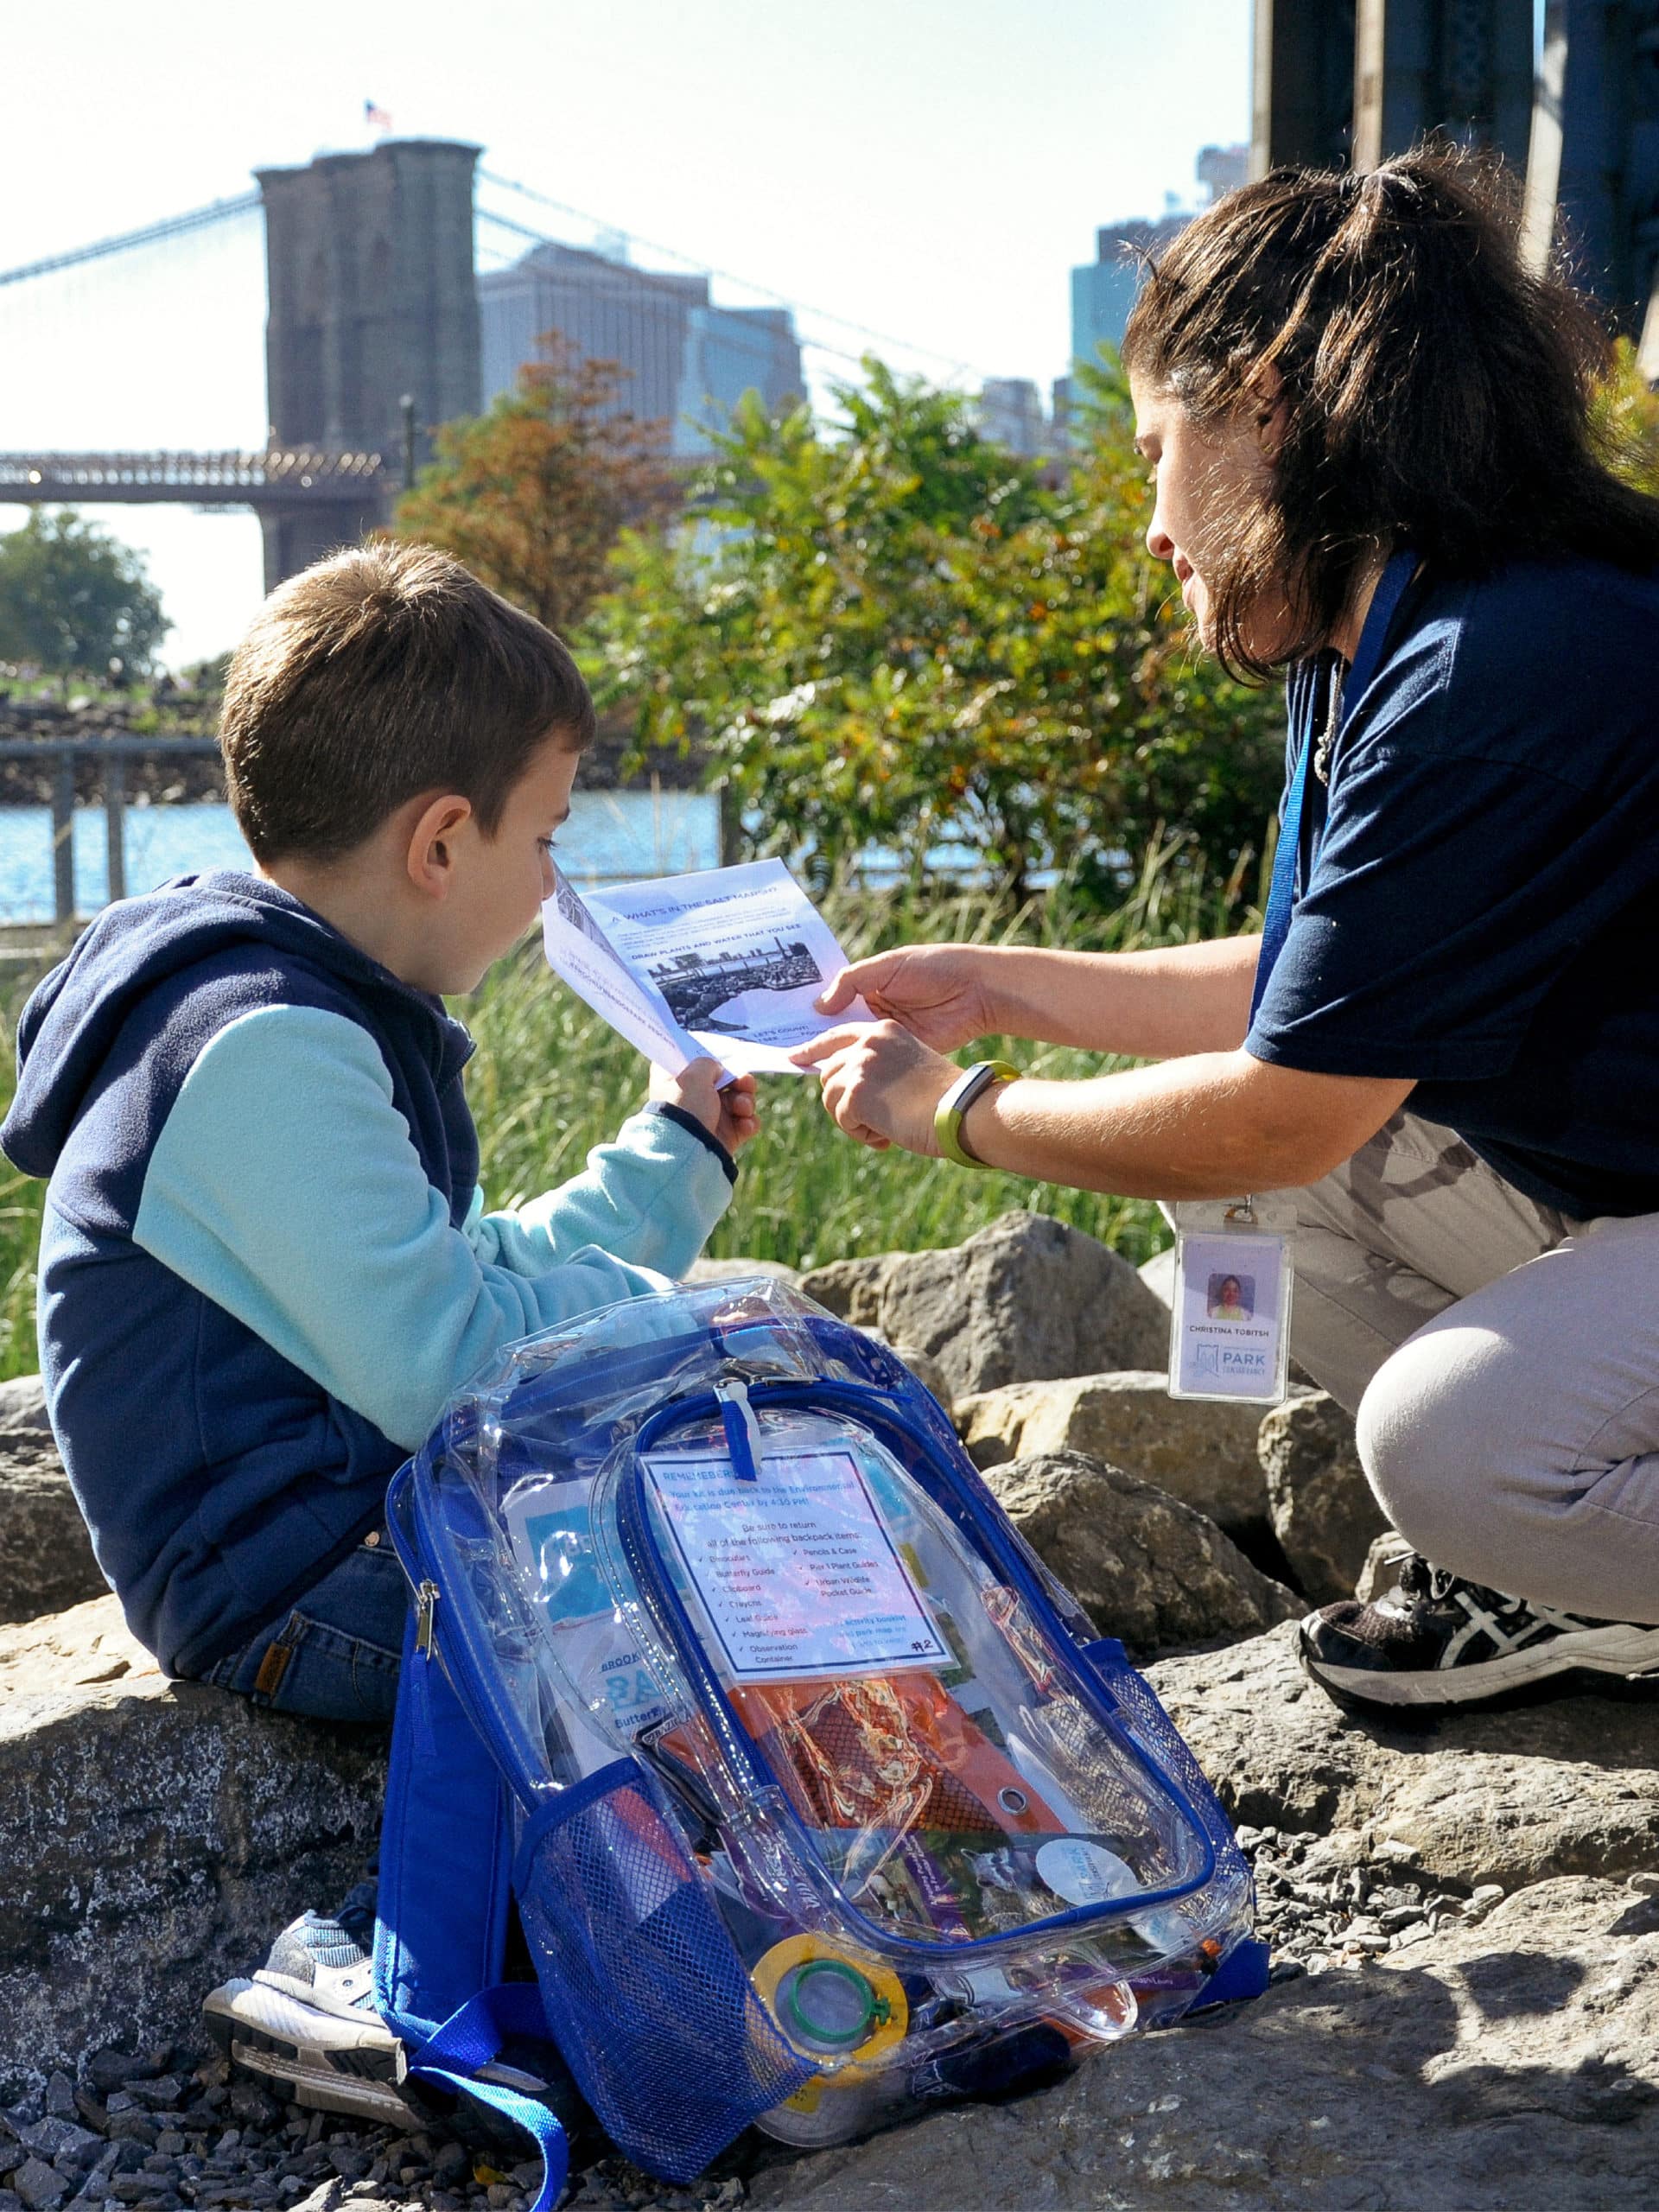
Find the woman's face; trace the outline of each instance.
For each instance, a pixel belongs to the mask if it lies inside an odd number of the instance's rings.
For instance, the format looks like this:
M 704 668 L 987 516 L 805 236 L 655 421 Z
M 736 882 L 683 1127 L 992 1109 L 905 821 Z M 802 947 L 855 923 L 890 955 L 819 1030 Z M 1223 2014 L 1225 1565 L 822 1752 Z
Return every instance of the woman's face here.
M 1173 564 L 1184 602 L 1207 650 L 1215 645 L 1212 596 L 1206 574 L 1231 529 L 1261 500 L 1271 476 L 1269 452 L 1273 418 L 1218 431 L 1197 424 L 1175 393 L 1131 374 L 1130 384 L 1136 419 L 1136 448 L 1152 465 L 1157 499 L 1146 541 L 1154 558 Z M 1267 627 L 1276 630 L 1285 618 L 1283 609 L 1265 610 Z

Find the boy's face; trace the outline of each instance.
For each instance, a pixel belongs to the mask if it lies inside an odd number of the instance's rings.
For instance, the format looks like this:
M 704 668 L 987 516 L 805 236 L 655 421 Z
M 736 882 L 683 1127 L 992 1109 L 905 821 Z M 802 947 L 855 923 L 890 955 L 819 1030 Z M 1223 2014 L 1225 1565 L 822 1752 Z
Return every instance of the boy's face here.
M 555 832 L 569 816 L 571 789 L 581 756 L 552 734 L 546 740 L 510 793 L 494 836 L 485 836 L 474 823 L 456 854 L 457 874 L 446 918 L 448 976 L 440 988 L 451 993 L 474 989 L 491 964 L 518 943 L 537 923 L 542 902 L 555 887 L 550 849 Z

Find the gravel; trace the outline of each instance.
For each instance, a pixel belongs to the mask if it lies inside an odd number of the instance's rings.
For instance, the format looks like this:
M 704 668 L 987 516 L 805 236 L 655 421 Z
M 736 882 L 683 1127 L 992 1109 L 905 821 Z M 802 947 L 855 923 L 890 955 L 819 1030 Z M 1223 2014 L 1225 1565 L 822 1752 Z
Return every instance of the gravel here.
M 0 2212 L 527 2212 L 539 2183 L 540 2165 L 501 2148 L 481 2150 L 435 2122 L 404 2133 L 287 2105 L 216 2056 L 193 2071 L 166 2049 L 145 2053 L 99 2050 L 84 2061 L 79 2082 L 54 2073 L 39 2097 L 0 2113 Z M 1430 1879 L 1400 1843 L 1375 1844 L 1355 1830 L 1305 1833 L 1245 1826 L 1236 1834 L 1256 1878 L 1261 1932 L 1272 1945 L 1274 1980 L 1359 1967 L 1427 1939 L 1440 1927 L 1478 1923 L 1505 1894 L 1496 1883 L 1462 1891 Z M 588 2212 L 734 2212 L 747 2196 L 747 2177 L 789 2152 L 747 2136 L 689 2190 L 659 2183 L 614 2153 L 599 2157 L 602 2138 L 579 2141 L 564 2203 Z
M 1275 1980 L 1338 1967 L 1350 1969 L 1426 1939 L 1444 1924 L 1469 1924 L 1484 1916 L 1505 1893 L 1498 1885 L 1484 1885 L 1470 1892 L 1451 1890 L 1416 1869 L 1408 1848 L 1395 1842 L 1375 1846 L 1352 1829 L 1322 1834 L 1240 1827 L 1236 1837 L 1255 1875 L 1259 1910 L 1258 1930 L 1271 1945 Z
M 527 2212 L 540 2183 L 540 2162 L 502 2148 L 480 2149 L 436 2125 L 405 2133 L 287 2105 L 215 2057 L 193 2072 L 174 2065 L 171 2051 L 136 2054 L 102 2050 L 86 2060 L 79 2084 L 54 2074 L 42 2095 L 0 2113 L 0 2212 Z M 658 2183 L 618 2155 L 593 2156 L 576 2159 L 564 2202 L 601 2212 L 734 2212 L 747 2194 L 743 2173 L 770 2155 L 750 2143 L 724 2158 L 690 2190 Z

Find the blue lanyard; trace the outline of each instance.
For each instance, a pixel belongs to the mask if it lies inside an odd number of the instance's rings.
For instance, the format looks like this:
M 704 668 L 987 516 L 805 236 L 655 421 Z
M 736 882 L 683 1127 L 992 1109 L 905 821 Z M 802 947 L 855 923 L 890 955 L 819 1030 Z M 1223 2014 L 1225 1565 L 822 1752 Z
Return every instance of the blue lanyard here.
M 1252 1023 L 1289 931 L 1294 912 L 1301 828 L 1312 761 L 1316 747 L 1316 733 L 1310 728 L 1305 737 L 1282 816 L 1255 974 L 1250 1014 Z M 1343 683 L 1343 704 L 1338 734 L 1339 739 L 1380 667 L 1389 632 L 1401 601 L 1419 566 L 1419 556 L 1405 549 L 1392 556 L 1375 590 L 1355 657 Z

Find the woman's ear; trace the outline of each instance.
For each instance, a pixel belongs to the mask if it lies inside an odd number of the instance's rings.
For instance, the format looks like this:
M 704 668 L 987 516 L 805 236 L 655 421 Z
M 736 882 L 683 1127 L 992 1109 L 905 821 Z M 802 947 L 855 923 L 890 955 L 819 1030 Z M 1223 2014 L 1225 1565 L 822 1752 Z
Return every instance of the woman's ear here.
M 470 801 L 460 794 L 447 792 L 422 804 L 410 834 L 405 862 L 409 880 L 422 896 L 438 900 L 447 898 L 454 885 L 458 852 L 457 841 L 474 817 Z

